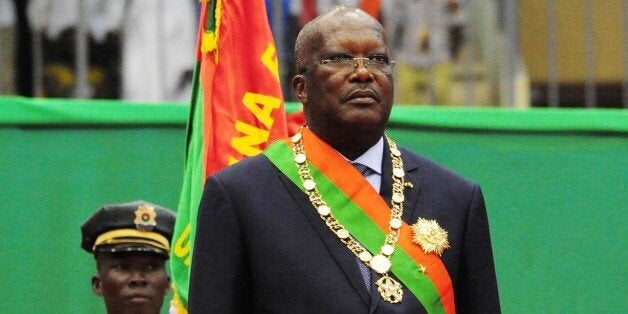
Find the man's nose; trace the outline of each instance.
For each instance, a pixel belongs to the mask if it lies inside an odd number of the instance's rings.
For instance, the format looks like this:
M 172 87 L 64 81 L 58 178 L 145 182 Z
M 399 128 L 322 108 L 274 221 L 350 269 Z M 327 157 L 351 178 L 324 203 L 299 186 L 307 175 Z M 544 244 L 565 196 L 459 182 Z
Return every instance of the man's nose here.
M 369 81 L 373 79 L 372 72 L 368 69 L 366 61 L 365 63 L 366 58 L 355 58 L 355 63 L 353 72 L 357 80 L 361 82 Z
M 354 58 L 355 63 L 354 64 L 354 68 L 358 69 L 358 68 L 362 67 L 366 68 L 367 66 L 366 61 L 365 63 L 366 58 L 362 57 L 358 57 Z
M 132 270 L 129 280 L 129 282 L 131 286 L 144 286 L 148 284 L 148 281 L 145 272 L 141 270 L 134 270 L 133 272 Z

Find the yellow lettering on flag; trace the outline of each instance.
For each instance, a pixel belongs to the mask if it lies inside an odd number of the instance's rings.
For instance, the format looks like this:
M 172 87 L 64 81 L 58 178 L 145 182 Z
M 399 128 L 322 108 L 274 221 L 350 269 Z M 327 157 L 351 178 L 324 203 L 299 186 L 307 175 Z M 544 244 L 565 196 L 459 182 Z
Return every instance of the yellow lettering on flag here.
M 245 122 L 239 121 L 241 120 L 236 120 L 235 129 L 246 136 L 240 137 L 236 137 L 232 138 L 231 142 L 231 146 L 238 152 L 246 156 L 253 156 L 261 152 L 259 145 L 266 142 L 269 138 L 270 132 L 251 125 Z
M 276 79 L 278 82 L 279 80 L 279 70 L 278 61 L 276 53 L 276 49 L 274 45 L 275 44 L 271 42 L 267 47 L 262 55 L 261 60 L 262 62 L 266 67 L 273 75 Z
M 189 236 L 191 229 L 191 225 L 192 224 L 188 223 L 183 231 L 176 241 L 173 251 L 176 256 L 181 259 L 184 259 L 184 264 L 188 266 L 190 265 L 190 247 Z
M 281 105 L 282 102 L 280 98 L 259 94 L 248 92 L 246 92 L 242 100 L 242 102 L 255 116 L 266 128 L 271 129 L 274 122 L 274 120 L 271 115 L 272 115 L 273 110 L 278 109 Z
M 239 160 L 232 156 L 230 156 L 228 161 L 228 165 L 230 166 L 238 162 Z

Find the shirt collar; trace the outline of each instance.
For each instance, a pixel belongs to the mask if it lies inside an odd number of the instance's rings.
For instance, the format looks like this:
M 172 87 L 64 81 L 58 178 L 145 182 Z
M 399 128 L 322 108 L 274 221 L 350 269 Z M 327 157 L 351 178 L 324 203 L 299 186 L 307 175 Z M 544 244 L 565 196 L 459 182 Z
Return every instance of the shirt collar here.
M 381 137 L 377 143 L 371 147 L 363 154 L 354 160 L 349 162 L 355 163 L 355 162 L 363 164 L 369 167 L 373 171 L 380 175 L 381 175 L 382 167 L 383 152 L 384 148 L 383 137 Z

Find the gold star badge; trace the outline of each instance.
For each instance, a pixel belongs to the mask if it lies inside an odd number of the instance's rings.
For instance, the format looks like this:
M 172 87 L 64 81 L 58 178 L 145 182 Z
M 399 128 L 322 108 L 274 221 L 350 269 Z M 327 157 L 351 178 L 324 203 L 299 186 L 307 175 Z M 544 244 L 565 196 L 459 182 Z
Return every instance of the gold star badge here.
M 154 207 L 144 204 L 139 206 L 135 212 L 135 218 L 134 222 L 138 230 L 147 231 L 151 231 L 156 225 L 156 213 Z
M 423 266 L 425 265 L 419 264 L 419 272 L 424 275 L 428 274 L 427 273 L 427 267 Z
M 411 226 L 413 233 L 413 237 L 412 241 L 420 245 L 423 250 L 426 254 L 435 253 L 441 256 L 443 251 L 451 246 L 447 239 L 448 232 L 441 227 L 435 220 L 430 220 L 422 218 L 419 218 L 416 223 Z

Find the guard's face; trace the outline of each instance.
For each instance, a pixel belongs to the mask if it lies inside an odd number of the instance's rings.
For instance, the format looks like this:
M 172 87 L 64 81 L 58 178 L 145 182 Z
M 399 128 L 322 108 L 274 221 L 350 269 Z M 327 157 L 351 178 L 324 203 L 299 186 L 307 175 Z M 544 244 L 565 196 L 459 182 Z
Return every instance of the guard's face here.
M 98 275 L 92 278 L 92 288 L 96 294 L 104 297 L 108 313 L 159 313 L 165 294 L 169 291 L 170 279 L 165 269 L 165 259 L 156 255 L 139 253 L 129 253 L 131 254 L 117 255 L 103 254 L 98 257 Z
M 321 30 L 323 37 L 319 51 L 312 55 L 308 65 L 317 65 L 309 67 L 302 75 L 295 77 L 293 85 L 297 94 L 304 105 L 308 126 L 319 134 L 348 128 L 359 129 L 381 135 L 389 116 L 393 101 L 393 83 L 391 71 L 382 71 L 373 65 L 365 65 L 365 61 L 361 60 L 354 65 L 346 62 L 330 62 L 319 64 L 320 59 L 348 59 L 357 57 L 373 59 L 382 58 L 391 58 L 381 30 L 372 23 L 364 23 L 364 20 L 349 17 L 343 18 L 334 25 L 327 25 Z

